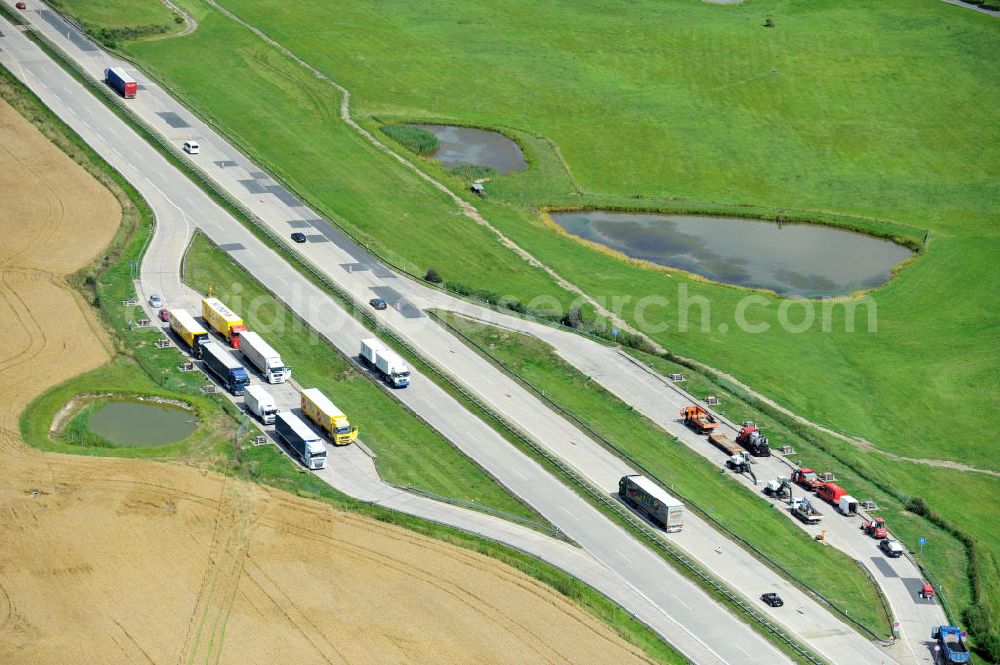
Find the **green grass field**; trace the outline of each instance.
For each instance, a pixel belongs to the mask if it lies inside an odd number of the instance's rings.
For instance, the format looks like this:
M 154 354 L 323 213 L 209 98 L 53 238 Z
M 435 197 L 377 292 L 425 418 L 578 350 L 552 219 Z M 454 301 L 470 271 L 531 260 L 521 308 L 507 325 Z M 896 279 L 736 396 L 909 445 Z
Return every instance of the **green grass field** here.
M 151 25 L 164 25 L 173 24 L 175 13 L 162 2 L 158 1 L 110 0 L 55 0 L 52 4 L 61 11 L 84 21 L 87 25 L 112 29 L 133 28 Z
M 190 286 L 205 294 L 211 286 L 213 294 L 242 316 L 250 328 L 260 330 L 293 369 L 293 376 L 302 386 L 319 388 L 347 413 L 352 424 L 359 427 L 361 439 L 377 454 L 376 464 L 382 477 L 389 482 L 473 503 L 543 524 L 544 519 L 505 490 L 472 461 L 357 370 L 347 360 L 310 330 L 257 282 L 200 234 L 194 241 L 186 257 L 184 279 Z
M 51 4 L 64 13 L 74 18 L 85 26 L 92 36 L 108 46 L 115 47 L 122 40 L 128 40 L 162 36 L 180 31 L 183 27 L 183 20 L 178 14 L 161 2 L 137 2 L 130 0 L 52 0 Z
M 758 0 L 734 8 L 693 1 L 632 3 L 625 12 L 601 2 L 456 6 L 441 1 L 416 5 L 390 0 L 375 8 L 360 2 L 225 0 L 221 3 L 351 90 L 356 119 L 373 129 L 386 121 L 436 120 L 506 128 L 524 144 L 531 169 L 490 183 L 490 200 L 475 203 L 495 226 L 594 297 L 631 296 L 622 314 L 633 321 L 635 298 L 662 295 L 671 303 L 646 313 L 671 327 L 653 336 L 673 351 L 711 363 L 804 415 L 842 431 L 866 437 L 884 450 L 916 458 L 948 459 L 997 470 L 992 426 L 1000 412 L 1000 364 L 995 349 L 1000 248 L 996 227 L 1000 91 L 992 65 L 1000 54 L 1000 23 L 990 17 L 929 0 L 895 2 Z M 446 199 L 338 122 L 339 95 L 300 66 L 200 0 L 184 1 L 201 26 L 187 39 L 128 44 L 126 49 L 315 204 L 392 261 L 420 274 L 433 264 L 446 279 L 513 295 L 526 302 L 540 294 L 569 299 L 550 279 L 501 248 L 490 233 L 459 216 Z M 881 231 L 903 225 L 912 240 L 930 231 L 928 247 L 893 282 L 872 294 L 878 309 L 878 332 L 844 332 L 843 310 L 833 316 L 833 331 L 786 332 L 778 324 L 779 299 L 767 296 L 749 317 L 772 325 L 766 334 L 742 333 L 733 318 L 744 291 L 623 263 L 552 232 L 538 217 L 537 208 L 552 205 L 651 207 L 670 210 L 784 213 Z M 875 460 L 880 482 L 927 501 L 939 516 L 985 548 L 973 554 L 977 580 L 989 582 L 978 598 L 997 598 L 997 545 L 981 528 L 998 517 L 995 479 Z M 677 329 L 679 286 L 709 300 L 712 314 L 708 331 L 682 333 Z M 417 162 L 458 189 L 464 183 L 423 159 Z M 982 425 L 957 429 L 953 422 L 971 412 Z M 775 28 L 762 27 L 765 15 L 774 16 Z
M 984 64 L 997 53 L 996 24 L 987 17 L 920 0 L 874 11 L 865 3 L 817 2 L 805 6 L 776 2 L 726 9 L 695 2 L 641 4 L 624 16 L 574 4 L 572 36 L 548 19 L 570 9 L 561 5 L 505 7 L 502 21 L 487 7 L 464 11 L 392 3 L 371 23 L 364 5 L 243 0 L 223 3 L 350 88 L 360 115 L 449 118 L 540 132 L 557 143 L 585 194 L 577 197 L 553 167 L 502 180 L 482 208 L 492 222 L 559 272 L 598 297 L 664 295 L 675 302 L 652 315 L 676 324 L 677 285 L 709 299 L 713 313 L 709 331 L 655 334 L 665 346 L 723 368 L 816 420 L 869 438 L 892 452 L 995 466 L 987 432 L 979 429 L 956 442 L 944 413 L 960 410 L 971 400 L 993 413 L 1000 412 L 996 356 L 979 341 L 998 326 L 990 295 L 1000 286 L 1000 274 L 983 271 L 998 252 L 990 211 L 1000 167 L 984 148 L 995 141 L 998 93 Z M 500 249 L 488 232 L 462 219 L 442 196 L 370 147 L 335 118 L 339 98 L 331 88 L 227 18 L 197 3 L 200 29 L 188 39 L 136 43 L 127 48 L 323 209 L 394 261 L 421 274 L 432 264 L 448 279 L 512 294 L 526 301 L 544 293 L 566 298 L 545 276 Z M 912 237 L 933 231 L 928 251 L 877 294 L 878 333 L 844 333 L 838 312 L 831 332 L 787 333 L 778 327 L 776 298 L 751 310 L 752 318 L 773 324 L 768 334 L 741 333 L 733 321 L 736 305 L 746 292 L 628 266 L 549 231 L 535 216 L 535 205 L 629 203 L 634 206 L 706 208 L 743 204 L 807 215 L 812 211 L 885 218 L 910 226 Z M 947 298 L 951 284 L 963 284 L 981 297 Z M 928 100 L 923 90 L 948 81 L 951 94 Z M 775 29 L 760 28 L 757 13 L 777 16 Z M 464 251 L 442 252 L 442 233 Z M 510 104 L 526 86 L 532 104 Z M 552 167 L 552 159 L 530 154 L 534 162 Z M 212 67 L 197 56 L 213 50 Z M 925 44 L 935 44 L 933 57 L 924 57 Z M 453 66 L 454 53 L 462 53 L 464 66 Z M 947 299 L 947 316 L 935 313 Z

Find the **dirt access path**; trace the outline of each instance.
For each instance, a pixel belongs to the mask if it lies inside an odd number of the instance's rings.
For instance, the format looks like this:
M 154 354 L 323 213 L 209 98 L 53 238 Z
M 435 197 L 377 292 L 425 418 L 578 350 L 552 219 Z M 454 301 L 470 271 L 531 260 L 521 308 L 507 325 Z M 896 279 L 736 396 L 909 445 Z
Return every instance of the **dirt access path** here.
M 608 629 L 548 587 L 492 559 L 362 517 L 335 512 L 327 506 L 190 467 L 144 461 L 48 454 L 27 448 L 19 439 L 17 418 L 27 403 L 46 388 L 108 361 L 110 344 L 88 307 L 63 278 L 87 264 L 111 239 L 121 214 L 114 198 L 4 103 L 0 101 L 0 189 L 5 195 L 0 217 L 0 425 L 0 662 L 14 664 L 81 663 L 638 663 L 646 660 Z

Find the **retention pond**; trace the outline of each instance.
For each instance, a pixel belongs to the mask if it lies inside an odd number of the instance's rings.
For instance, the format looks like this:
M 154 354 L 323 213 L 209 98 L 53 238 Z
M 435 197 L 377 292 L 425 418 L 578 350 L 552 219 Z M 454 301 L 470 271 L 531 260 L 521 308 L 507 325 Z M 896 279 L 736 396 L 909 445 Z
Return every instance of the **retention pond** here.
M 528 166 L 517 143 L 501 133 L 497 132 L 473 128 L 444 125 L 415 125 L 434 134 L 439 141 L 439 148 L 426 156 L 439 162 L 448 169 L 467 164 L 487 166 L 502 174 L 506 174 L 523 170 Z
M 88 417 L 87 426 L 92 432 L 117 445 L 127 447 L 160 445 L 180 440 L 190 435 L 197 427 L 198 423 L 194 412 L 167 404 L 131 401 L 111 401 L 97 409 Z
M 890 241 L 831 227 L 807 224 L 779 224 L 763 220 L 685 215 L 640 214 L 597 211 L 552 213 L 553 220 L 570 234 L 620 252 L 630 257 L 694 273 L 714 281 L 746 287 L 768 289 L 784 295 L 810 297 L 838 296 L 876 287 L 889 281 L 893 267 L 913 254 L 912 250 Z

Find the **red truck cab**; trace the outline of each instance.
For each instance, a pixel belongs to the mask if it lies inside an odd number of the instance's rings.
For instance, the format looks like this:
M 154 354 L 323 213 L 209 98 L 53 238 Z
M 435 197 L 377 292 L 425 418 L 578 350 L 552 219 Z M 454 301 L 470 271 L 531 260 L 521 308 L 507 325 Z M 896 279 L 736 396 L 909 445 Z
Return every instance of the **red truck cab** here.
M 247 327 L 244 325 L 235 325 L 230 327 L 230 333 L 229 340 L 231 348 L 236 349 L 240 349 L 241 333 L 247 331 Z
M 822 483 L 817 490 L 817 496 L 822 499 L 832 504 L 836 505 L 842 496 L 846 495 L 846 490 L 835 484 L 831 483 Z

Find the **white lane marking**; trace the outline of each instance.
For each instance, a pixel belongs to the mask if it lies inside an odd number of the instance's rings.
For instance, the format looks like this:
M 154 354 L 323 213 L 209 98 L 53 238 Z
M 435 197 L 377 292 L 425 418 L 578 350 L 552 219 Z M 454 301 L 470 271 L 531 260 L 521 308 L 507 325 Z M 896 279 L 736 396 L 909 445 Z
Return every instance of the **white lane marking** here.
M 682 624 L 642 591 L 629 581 L 612 569 L 608 569 L 613 573 L 618 575 L 620 579 L 636 593 L 648 602 L 668 620 L 682 630 L 693 640 L 714 656 L 722 663 L 727 663 L 728 661 L 684 625 Z M 730 639 L 729 643 L 736 647 L 735 643 Z M 742 649 L 739 650 L 746 654 L 747 652 Z M 756 635 L 754 631 L 751 630 L 751 634 Z M 676 642 L 673 642 L 676 648 Z M 769 646 L 771 644 L 764 642 Z

